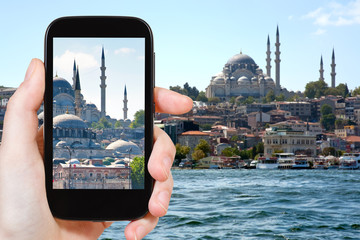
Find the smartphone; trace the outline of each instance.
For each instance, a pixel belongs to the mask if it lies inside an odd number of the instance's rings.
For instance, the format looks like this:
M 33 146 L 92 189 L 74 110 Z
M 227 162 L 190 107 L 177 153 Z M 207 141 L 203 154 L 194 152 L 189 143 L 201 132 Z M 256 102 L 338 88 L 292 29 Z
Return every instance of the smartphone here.
M 152 32 L 148 24 L 139 18 L 129 17 L 113 17 L 89 16 L 87 17 L 65 17 L 54 20 L 47 29 L 45 36 L 45 69 L 46 79 L 44 101 L 44 160 L 46 175 L 46 186 L 48 203 L 53 215 L 60 219 L 101 221 L 114 220 L 130 220 L 140 218 L 148 212 L 148 204 L 153 188 L 153 180 L 148 172 L 147 165 L 153 143 L 153 122 L 154 104 L 153 99 L 154 77 L 154 57 Z

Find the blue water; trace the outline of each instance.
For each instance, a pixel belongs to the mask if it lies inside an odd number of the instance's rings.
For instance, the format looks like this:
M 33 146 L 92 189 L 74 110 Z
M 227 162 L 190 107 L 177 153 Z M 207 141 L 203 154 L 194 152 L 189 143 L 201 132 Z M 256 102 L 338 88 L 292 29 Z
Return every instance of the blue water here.
M 270 239 L 360 239 L 360 171 L 320 170 L 174 170 L 173 175 L 175 183 L 168 214 L 160 220 L 156 229 L 144 239 Z M 104 232 L 100 239 L 124 239 L 123 231 L 126 223 L 122 222 L 117 222 Z

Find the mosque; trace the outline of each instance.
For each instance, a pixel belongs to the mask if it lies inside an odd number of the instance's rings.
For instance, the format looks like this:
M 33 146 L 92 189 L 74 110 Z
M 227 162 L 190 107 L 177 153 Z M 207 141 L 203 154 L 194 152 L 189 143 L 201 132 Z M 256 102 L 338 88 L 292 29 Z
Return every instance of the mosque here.
M 107 85 L 105 83 L 106 78 L 105 71 L 106 70 L 105 63 L 104 49 L 103 47 L 101 61 L 101 77 L 100 75 L 101 82 L 100 86 L 101 90 L 101 110 L 99 111 L 95 104 L 88 104 L 81 93 L 81 89 L 79 73 L 79 68 L 74 60 L 72 85 L 66 80 L 56 75 L 53 80 L 53 143 L 54 153 L 53 158 L 67 159 L 71 158 L 84 159 L 102 159 L 106 157 L 118 157 L 123 158 L 130 155 L 143 156 L 143 147 L 125 139 L 119 139 L 114 141 L 105 148 L 101 148 L 97 140 L 95 132 L 89 127 L 89 123 L 97 122 L 103 117 L 110 119 L 106 114 L 105 89 Z M 125 118 L 120 120 L 122 126 L 126 128 L 132 121 L 126 117 L 128 109 L 127 104 L 127 91 L 125 85 L 123 104 L 124 102 L 123 113 Z M 38 116 L 40 126 L 42 124 L 44 115 L 42 111 Z
M 283 93 L 287 96 L 289 94 L 286 89 L 282 89 L 280 85 L 280 52 L 279 31 L 277 27 L 276 38 L 276 50 L 275 55 L 276 71 L 275 82 L 271 77 L 270 39 L 268 35 L 267 48 L 267 59 L 266 74 L 264 74 L 262 69 L 259 67 L 251 57 L 241 52 L 235 55 L 228 60 L 221 72 L 214 76 L 213 76 L 209 85 L 206 89 L 206 96 L 209 98 L 214 97 L 218 97 L 223 100 L 227 100 L 232 97 L 237 97 L 241 96 L 246 97 L 251 96 L 257 98 L 266 96 L 269 91 L 273 91 L 277 94 Z

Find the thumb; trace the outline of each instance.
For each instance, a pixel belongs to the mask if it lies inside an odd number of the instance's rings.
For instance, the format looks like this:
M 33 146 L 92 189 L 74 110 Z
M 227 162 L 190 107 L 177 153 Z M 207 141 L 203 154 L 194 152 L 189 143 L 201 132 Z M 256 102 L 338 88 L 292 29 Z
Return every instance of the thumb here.
M 30 64 L 26 73 L 24 82 L 19 87 L 10 99 L 8 103 L 4 121 L 3 137 L 1 146 L 2 150 L 8 153 L 15 153 L 19 151 L 18 147 L 25 148 L 37 149 L 37 143 L 36 141 L 38 129 L 38 124 L 37 111 L 39 108 L 43 99 L 44 92 L 45 74 L 43 63 L 38 59 L 33 59 Z

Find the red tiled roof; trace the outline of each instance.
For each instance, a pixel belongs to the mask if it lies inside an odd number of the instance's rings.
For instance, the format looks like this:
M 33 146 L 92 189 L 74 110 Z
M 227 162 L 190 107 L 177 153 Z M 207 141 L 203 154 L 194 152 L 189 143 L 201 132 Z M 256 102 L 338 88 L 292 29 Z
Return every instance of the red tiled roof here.
M 195 135 L 208 136 L 211 134 L 199 131 L 186 131 L 188 132 L 183 132 L 181 135 L 185 136 L 190 135 Z
M 344 139 L 348 142 L 360 142 L 360 136 L 349 136 Z

